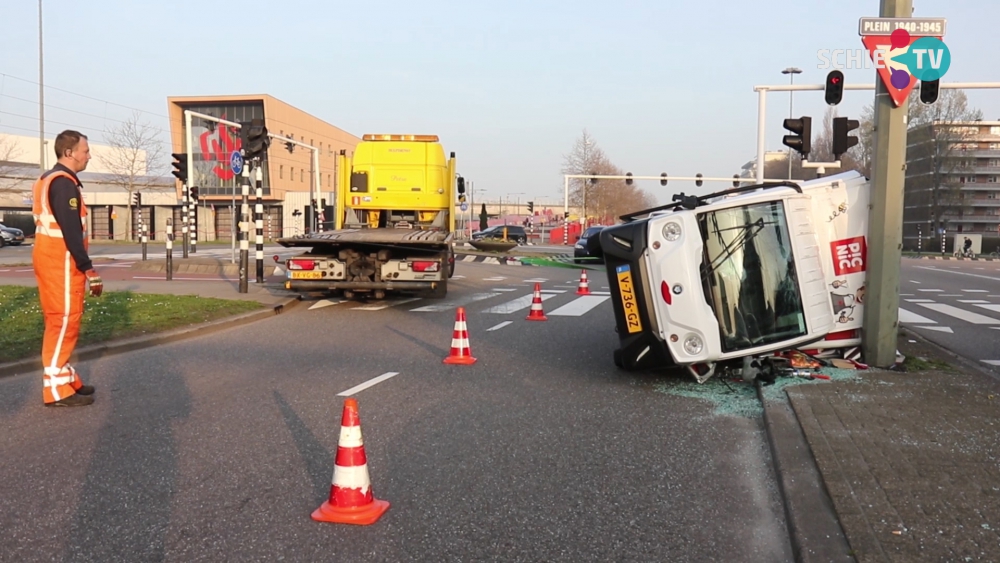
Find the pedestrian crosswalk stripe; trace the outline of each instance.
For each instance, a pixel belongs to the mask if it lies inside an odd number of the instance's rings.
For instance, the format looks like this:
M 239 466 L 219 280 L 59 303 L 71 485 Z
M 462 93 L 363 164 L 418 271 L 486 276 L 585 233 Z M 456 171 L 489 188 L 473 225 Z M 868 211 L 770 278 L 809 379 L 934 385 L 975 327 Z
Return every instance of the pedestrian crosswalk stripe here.
M 486 330 L 487 332 L 499 330 L 500 329 L 511 324 L 512 324 L 513 321 L 504 321 Z
M 345 300 L 332 300 L 324 299 L 317 302 L 308 308 L 310 310 L 317 309 L 339 304 L 345 302 Z
M 978 304 L 975 306 L 985 309 L 996 312 L 1000 312 L 1000 305 L 992 304 Z
M 964 289 L 960 291 L 962 291 L 966 293 L 988 293 L 988 290 L 981 290 L 977 289 L 973 290 L 968 289 Z
M 925 326 L 917 326 L 917 328 L 934 331 L 949 333 L 954 333 L 954 331 L 949 327 Z
M 917 291 L 924 292 L 942 292 L 945 290 L 939 289 L 920 289 Z
M 410 312 L 436 312 L 449 310 L 459 306 L 463 306 L 470 303 L 487 299 L 500 295 L 500 293 L 494 293 L 479 293 L 461 298 L 448 300 L 432 305 L 411 309 Z
M 533 300 L 533 293 L 492 307 L 483 311 L 484 313 L 503 314 L 510 314 L 530 307 Z M 540 298 L 543 302 L 548 299 L 557 296 L 553 294 L 541 294 Z
M 1000 320 L 995 319 L 982 315 L 964 310 L 950 305 L 937 303 L 931 303 L 929 304 L 920 304 L 921 306 L 974 324 L 1000 324 Z
M 989 303 L 988 301 L 982 300 L 957 300 L 961 303 L 974 304 L 980 304 Z
M 610 299 L 610 296 L 601 296 L 592 295 L 588 296 L 582 296 L 559 308 L 549 313 L 548 316 L 582 316 L 603 302 Z
M 421 298 L 409 298 L 407 299 L 396 300 L 390 301 L 386 301 L 354 308 L 351 310 L 368 311 L 375 311 L 397 306 L 419 300 Z
M 899 313 L 898 318 L 900 323 L 911 324 L 918 324 L 922 323 L 931 324 L 937 324 L 937 322 L 931 319 L 922 316 L 902 308 L 899 308 Z
M 906 299 L 905 301 L 909 302 L 910 303 L 932 303 L 936 302 L 934 300 L 926 299 Z
M 1000 366 L 1000 360 L 980 360 L 984 363 L 995 366 Z

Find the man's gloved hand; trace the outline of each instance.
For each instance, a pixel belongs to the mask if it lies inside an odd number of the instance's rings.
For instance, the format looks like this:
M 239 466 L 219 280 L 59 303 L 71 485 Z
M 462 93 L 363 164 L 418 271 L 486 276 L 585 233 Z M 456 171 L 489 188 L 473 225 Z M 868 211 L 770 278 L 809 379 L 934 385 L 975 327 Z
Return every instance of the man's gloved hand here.
M 93 269 L 86 271 L 86 275 L 88 282 L 91 296 L 96 297 L 101 297 L 103 290 L 103 281 L 97 272 Z

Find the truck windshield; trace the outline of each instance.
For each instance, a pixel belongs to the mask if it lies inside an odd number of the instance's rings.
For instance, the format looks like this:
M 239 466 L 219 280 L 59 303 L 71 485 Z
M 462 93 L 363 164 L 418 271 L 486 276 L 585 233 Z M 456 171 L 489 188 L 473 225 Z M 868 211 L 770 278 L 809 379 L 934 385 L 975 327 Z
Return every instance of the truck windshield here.
M 702 268 L 702 278 L 707 302 L 713 309 L 719 322 L 723 351 L 728 353 L 795 338 L 806 334 L 805 320 L 795 265 L 783 203 L 778 201 L 704 213 L 698 218 L 705 247 Z

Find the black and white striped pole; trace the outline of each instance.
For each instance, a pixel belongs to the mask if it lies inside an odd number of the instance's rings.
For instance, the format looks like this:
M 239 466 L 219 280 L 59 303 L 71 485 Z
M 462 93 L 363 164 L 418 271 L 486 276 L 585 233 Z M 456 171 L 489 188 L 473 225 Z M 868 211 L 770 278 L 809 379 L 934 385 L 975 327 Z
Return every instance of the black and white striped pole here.
M 262 197 L 263 195 L 262 182 L 263 175 L 262 170 L 262 166 L 258 165 L 255 171 L 255 192 L 256 200 L 254 213 L 255 219 L 256 237 L 255 241 L 256 245 L 256 281 L 259 285 L 264 283 L 264 263 L 263 240 L 263 210 Z
M 188 255 L 188 186 L 186 181 L 182 188 L 182 213 L 181 217 L 182 227 L 182 257 L 186 259 Z
M 172 280 L 172 252 L 174 235 L 173 230 L 173 222 L 172 218 L 168 218 L 166 224 L 166 278 L 168 281 Z
M 142 223 L 140 226 L 141 233 L 142 251 L 142 261 L 146 261 L 147 259 L 148 228 L 148 226 Z
M 195 255 L 197 247 L 198 230 L 197 211 L 198 190 L 197 186 L 193 186 L 188 189 L 189 208 L 190 246 L 190 253 Z
M 240 270 L 239 293 L 248 293 L 248 273 L 249 261 L 248 250 L 249 220 L 249 206 L 248 202 L 250 185 L 249 176 L 249 166 L 244 166 L 242 172 L 242 194 L 240 229 Z

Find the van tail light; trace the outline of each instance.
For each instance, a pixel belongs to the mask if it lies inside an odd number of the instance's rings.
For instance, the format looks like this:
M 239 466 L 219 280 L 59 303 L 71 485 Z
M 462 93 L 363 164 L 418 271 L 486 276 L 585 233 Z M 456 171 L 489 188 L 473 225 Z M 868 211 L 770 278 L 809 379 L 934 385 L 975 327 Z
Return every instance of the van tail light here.
M 291 259 L 287 262 L 287 266 L 289 270 L 314 270 L 316 265 L 314 260 L 295 259 Z
M 672 305 L 672 295 L 669 287 L 666 281 L 661 281 L 661 294 L 663 299 L 668 305 Z
M 415 272 L 436 272 L 440 271 L 440 263 L 436 261 L 415 261 L 410 263 L 411 269 Z

